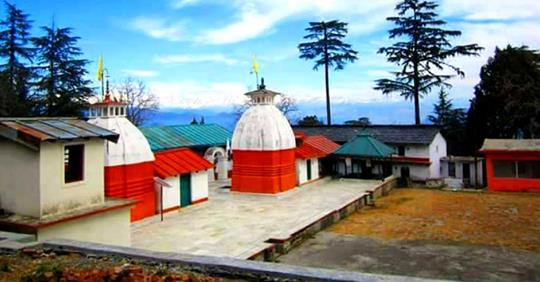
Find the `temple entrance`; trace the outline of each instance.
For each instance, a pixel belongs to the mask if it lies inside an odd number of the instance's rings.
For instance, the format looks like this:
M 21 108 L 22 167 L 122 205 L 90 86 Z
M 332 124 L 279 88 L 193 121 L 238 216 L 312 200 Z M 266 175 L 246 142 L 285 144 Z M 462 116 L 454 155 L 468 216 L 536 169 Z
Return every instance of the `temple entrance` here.
M 224 149 L 220 147 L 211 147 L 204 153 L 204 158 L 213 164 L 214 164 L 214 168 L 211 170 L 209 170 L 209 181 L 212 181 L 226 179 L 228 178 L 228 164 L 227 155 Z

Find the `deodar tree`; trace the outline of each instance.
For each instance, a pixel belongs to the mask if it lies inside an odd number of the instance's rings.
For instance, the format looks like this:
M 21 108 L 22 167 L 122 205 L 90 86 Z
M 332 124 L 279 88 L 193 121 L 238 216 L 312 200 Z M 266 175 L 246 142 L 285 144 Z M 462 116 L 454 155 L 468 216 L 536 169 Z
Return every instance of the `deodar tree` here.
M 342 70 L 347 63 L 351 63 L 357 60 L 357 52 L 353 50 L 351 45 L 342 41 L 345 37 L 348 31 L 347 26 L 349 24 L 336 20 L 325 22 L 310 22 L 309 27 L 305 30 L 309 33 L 303 38 L 310 41 L 299 44 L 298 47 L 301 54 L 299 58 L 307 60 L 315 60 L 314 70 L 318 70 L 319 67 L 324 66 L 325 72 L 326 103 L 327 115 L 327 125 L 331 125 L 330 93 L 329 90 L 329 68 L 332 67 L 336 70 Z
M 375 89 L 380 90 L 385 94 L 398 93 L 406 99 L 413 99 L 415 109 L 415 124 L 421 124 L 419 99 L 430 92 L 432 88 L 444 86 L 448 87 L 452 86 L 446 81 L 456 75 L 463 77 L 465 73 L 458 67 L 447 63 L 447 59 L 460 55 L 469 56 L 477 56 L 479 51 L 484 49 L 475 44 L 453 46 L 449 39 L 462 35 L 460 31 L 444 29 L 445 21 L 441 20 L 435 11 L 438 5 L 431 1 L 409 0 L 403 0 L 396 5 L 397 16 L 386 18 L 395 24 L 395 28 L 389 30 L 389 39 L 401 38 L 404 40 L 395 43 L 391 46 L 381 48 L 378 52 L 384 54 L 389 62 L 394 63 L 400 67 L 399 71 L 393 72 L 395 78 L 377 80 Z
M 91 88 L 89 87 L 90 81 L 85 78 L 87 71 L 85 67 L 88 62 L 87 60 L 78 58 L 82 55 L 80 48 L 76 45 L 79 38 L 71 35 L 71 28 L 56 28 L 53 23 L 51 27 L 45 26 L 41 28 L 45 35 L 33 39 L 33 42 L 37 49 L 38 53 L 37 60 L 38 58 L 39 79 L 36 85 L 36 89 L 40 96 L 40 114 L 50 116 L 79 116 L 92 92 Z
M 26 14 L 12 4 L 5 2 L 6 8 L 6 17 L 0 21 L 0 57 L 3 62 L 0 66 L 0 116 L 25 116 L 30 114 L 30 104 L 28 100 L 32 70 L 27 64 L 32 62 L 34 50 L 29 43 L 30 35 L 31 22 Z

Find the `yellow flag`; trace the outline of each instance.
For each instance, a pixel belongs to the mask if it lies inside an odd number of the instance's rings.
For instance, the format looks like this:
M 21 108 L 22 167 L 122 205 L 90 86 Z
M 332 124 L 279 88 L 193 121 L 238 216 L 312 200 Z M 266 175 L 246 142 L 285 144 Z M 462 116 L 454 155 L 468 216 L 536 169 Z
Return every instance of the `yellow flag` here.
M 101 55 L 100 56 L 98 60 L 97 78 L 98 81 L 101 81 L 103 78 L 103 59 Z
M 257 61 L 257 59 L 255 55 L 253 56 L 252 65 L 252 70 L 254 73 L 258 75 L 260 70 L 260 67 Z

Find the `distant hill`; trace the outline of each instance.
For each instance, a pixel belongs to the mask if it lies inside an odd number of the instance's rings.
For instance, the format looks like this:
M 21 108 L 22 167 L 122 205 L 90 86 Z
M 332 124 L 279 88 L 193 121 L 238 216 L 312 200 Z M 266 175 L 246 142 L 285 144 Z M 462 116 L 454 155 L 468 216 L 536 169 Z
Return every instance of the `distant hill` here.
M 413 107 L 411 102 L 407 101 L 402 101 L 398 102 L 376 103 L 336 103 L 332 104 L 332 113 L 334 124 L 341 124 L 348 120 L 354 120 L 360 117 L 369 117 L 371 122 L 375 124 L 412 124 L 414 120 Z M 203 116 L 206 123 L 216 123 L 232 131 L 236 122 L 236 117 L 231 107 L 224 107 L 220 108 L 207 108 L 193 109 L 171 108 L 163 108 L 153 116 L 144 126 L 157 125 L 189 124 L 194 117 L 199 121 Z M 300 118 L 306 115 L 317 115 L 321 120 L 325 120 L 325 105 L 317 101 L 317 103 L 302 103 L 298 105 L 298 111 L 289 118 L 293 124 Z M 432 101 L 421 103 L 421 109 L 424 122 L 428 124 L 426 116 L 432 113 Z

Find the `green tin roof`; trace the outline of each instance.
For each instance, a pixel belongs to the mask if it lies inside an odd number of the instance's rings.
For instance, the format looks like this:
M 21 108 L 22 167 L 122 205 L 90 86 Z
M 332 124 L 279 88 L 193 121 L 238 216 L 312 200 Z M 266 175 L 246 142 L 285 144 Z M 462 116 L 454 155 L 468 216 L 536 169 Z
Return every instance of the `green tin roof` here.
M 383 158 L 391 156 L 394 152 L 393 148 L 390 147 L 366 133 L 360 133 L 354 138 L 340 147 L 340 148 L 333 153 L 334 155 L 341 156 L 359 157 L 376 158 Z
M 176 148 L 185 147 L 199 147 L 224 146 L 228 140 L 232 139 L 232 134 L 227 129 L 215 124 L 205 124 L 201 125 L 182 125 L 160 126 L 144 127 L 140 129 L 148 141 L 153 152 Z

